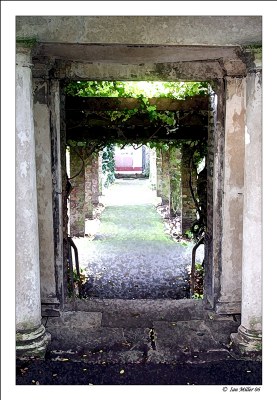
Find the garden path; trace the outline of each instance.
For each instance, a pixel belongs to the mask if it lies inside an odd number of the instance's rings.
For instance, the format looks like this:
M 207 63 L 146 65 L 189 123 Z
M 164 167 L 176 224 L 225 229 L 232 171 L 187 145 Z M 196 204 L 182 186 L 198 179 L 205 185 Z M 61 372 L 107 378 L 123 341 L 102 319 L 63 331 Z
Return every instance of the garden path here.
M 180 299 L 188 296 L 188 271 L 191 261 L 192 242 L 186 245 L 175 242 L 165 231 L 163 220 L 156 210 L 156 206 L 160 201 L 149 187 L 148 179 L 118 179 L 104 194 L 101 200 L 105 206 L 97 230 L 93 235 L 82 238 L 73 238 L 78 248 L 81 268 L 85 270 L 89 280 L 84 286 L 86 296 L 111 299 Z M 203 248 L 199 248 L 197 255 L 197 262 L 202 262 L 203 256 Z M 95 229 L 95 221 L 87 221 L 86 233 L 91 234 L 90 230 L 94 223 Z

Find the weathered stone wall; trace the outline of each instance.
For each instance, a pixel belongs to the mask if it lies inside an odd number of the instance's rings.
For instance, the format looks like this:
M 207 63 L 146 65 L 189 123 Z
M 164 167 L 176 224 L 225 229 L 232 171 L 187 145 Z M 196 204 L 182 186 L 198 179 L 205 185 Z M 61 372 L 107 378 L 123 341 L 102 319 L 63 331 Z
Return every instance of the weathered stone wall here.
M 155 148 L 153 149 L 149 149 L 149 180 L 151 189 L 156 190 L 157 190 L 157 163 L 156 154 L 156 150 Z
M 51 139 L 51 146 L 52 152 L 51 156 L 52 162 L 53 201 L 53 212 L 54 234 L 54 245 L 55 267 L 55 272 L 57 291 L 57 295 L 60 302 L 63 302 L 63 275 L 64 271 L 63 266 L 63 218 L 63 173 L 62 162 L 63 152 L 65 158 L 65 150 L 63 150 L 61 143 L 61 94 L 60 81 L 52 79 L 49 80 L 49 90 L 50 98 L 49 96 Z
M 69 176 L 67 174 L 67 165 L 66 154 L 67 150 L 66 137 L 66 123 L 65 100 L 65 96 L 64 83 L 60 82 L 60 146 L 61 168 L 62 192 L 62 212 L 61 219 L 62 231 L 63 253 L 62 266 L 63 270 L 63 274 L 59 288 L 62 294 L 61 297 L 63 301 L 66 296 L 67 292 L 67 270 L 68 248 L 68 234 L 69 210 L 70 208 L 68 200 L 69 193 L 71 184 L 68 180 Z
M 214 159 L 215 152 L 214 149 L 215 140 L 216 120 L 216 116 L 217 104 L 216 106 L 217 97 L 215 93 L 211 91 L 209 105 L 208 128 L 207 153 L 207 159 L 206 163 L 207 167 L 207 222 L 205 238 L 205 260 L 204 289 L 204 300 L 207 307 L 213 307 L 213 216 L 214 208 L 213 203 L 214 199 L 213 192 Z
M 103 183 L 102 162 L 102 156 L 103 152 L 101 151 L 100 150 L 98 157 L 98 192 L 99 196 L 102 196 L 103 186 L 102 188 Z
M 181 215 L 181 178 L 181 152 L 180 148 L 174 147 L 170 149 L 170 208 L 170 216 Z
M 99 203 L 99 155 L 94 153 L 92 159 L 92 202 L 94 206 L 97 206 Z
M 159 149 L 157 149 L 156 152 L 156 157 L 157 181 L 157 196 L 160 197 L 161 197 L 162 193 L 162 151 Z
M 83 154 L 83 148 L 76 146 L 76 151 L 75 148 L 71 148 L 70 155 L 70 170 L 72 189 L 70 196 L 70 236 L 74 237 L 75 236 L 79 237 L 79 236 L 83 237 L 85 234 L 85 214 L 84 210 L 85 204 L 85 172 L 84 163 L 82 158 Z
M 93 217 L 93 209 L 99 202 L 99 158 L 98 154 L 93 153 L 85 161 L 86 165 L 85 170 L 85 218 L 92 219 Z
M 92 198 L 93 194 L 92 181 L 93 168 L 92 161 L 92 156 L 90 156 L 86 159 L 85 164 L 86 162 L 85 169 L 85 204 L 84 206 L 85 218 L 90 219 L 94 218 L 93 217 L 93 205 Z
M 212 273 L 212 292 L 211 303 L 213 307 L 220 295 L 220 281 L 222 273 L 222 255 L 221 251 L 222 247 L 222 235 L 223 223 L 224 223 L 222 215 L 223 201 L 223 186 L 224 154 L 225 132 L 225 112 L 226 108 L 225 105 L 226 95 L 224 87 L 224 81 L 220 79 L 214 83 L 214 90 L 216 94 L 215 113 L 214 147 L 213 168 L 213 214 L 212 235 L 213 247 L 211 264 L 213 272 Z
M 225 80 L 226 96 L 224 159 L 223 182 L 223 197 L 222 218 L 223 222 L 221 256 L 220 296 L 217 301 L 216 307 L 216 311 L 222 313 L 240 313 L 241 301 L 241 276 L 242 254 L 242 237 L 243 195 L 244 179 L 243 175 L 244 167 L 244 143 L 245 121 L 245 78 L 231 78 L 227 77 Z
M 33 80 L 34 96 L 34 102 L 33 106 L 34 118 L 34 124 L 36 151 L 36 169 L 37 189 L 38 211 L 39 247 L 40 271 L 41 299 L 42 303 L 47 303 L 57 301 L 56 296 L 55 265 L 54 255 L 53 199 L 51 150 L 49 96 L 49 85 L 48 81 L 38 80 Z
M 36 36 L 41 42 L 93 43 L 103 44 L 108 43 L 142 44 L 185 45 L 214 45 L 220 46 L 248 44 L 261 42 L 261 16 L 187 16 L 64 16 L 18 16 L 16 20 L 17 35 L 21 37 L 31 37 Z
M 162 149 L 161 154 L 161 167 L 162 171 L 161 182 L 161 192 L 162 204 L 167 205 L 169 205 L 170 199 L 170 157 L 169 148 L 168 150 Z

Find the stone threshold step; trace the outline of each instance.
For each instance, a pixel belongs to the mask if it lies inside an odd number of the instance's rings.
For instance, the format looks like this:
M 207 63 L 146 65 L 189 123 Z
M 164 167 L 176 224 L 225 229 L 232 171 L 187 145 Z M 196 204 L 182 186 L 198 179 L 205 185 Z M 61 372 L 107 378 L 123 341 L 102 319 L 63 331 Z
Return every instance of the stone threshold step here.
M 183 363 L 194 364 L 205 363 L 233 359 L 232 353 L 224 349 L 212 349 L 206 352 L 175 352 L 150 350 L 145 353 L 140 351 L 110 351 L 106 352 L 104 351 L 92 352 L 87 350 L 81 351 L 74 351 L 70 350 L 66 351 L 60 350 L 53 350 L 48 352 L 46 356 L 46 360 L 68 362 L 84 362 L 90 364 L 104 365 L 107 364 L 146 364 L 185 364 Z

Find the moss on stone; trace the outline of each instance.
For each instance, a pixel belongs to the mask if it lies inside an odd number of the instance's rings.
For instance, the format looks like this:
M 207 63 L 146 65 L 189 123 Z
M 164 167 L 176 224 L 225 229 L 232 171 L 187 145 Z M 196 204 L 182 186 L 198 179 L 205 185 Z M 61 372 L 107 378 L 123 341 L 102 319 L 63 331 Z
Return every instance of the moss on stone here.
M 33 37 L 17 37 L 16 39 L 16 43 L 24 47 L 30 48 L 34 46 L 37 42 L 37 39 Z

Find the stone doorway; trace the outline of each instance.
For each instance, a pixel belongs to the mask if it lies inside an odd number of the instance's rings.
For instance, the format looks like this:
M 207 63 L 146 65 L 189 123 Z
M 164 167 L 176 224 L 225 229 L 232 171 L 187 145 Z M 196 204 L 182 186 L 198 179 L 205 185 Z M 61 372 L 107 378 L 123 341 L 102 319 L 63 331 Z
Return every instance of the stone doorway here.
M 150 99 L 151 104 L 156 102 L 159 110 L 176 110 L 181 121 L 180 129 L 175 129 L 171 132 L 163 130 L 162 125 L 155 131 L 161 130 L 158 134 L 145 122 L 135 121 L 138 125 L 134 127 L 133 121 L 126 125 L 122 134 L 131 143 L 132 138 L 137 141 L 139 129 L 142 140 L 144 136 L 159 139 L 161 144 L 171 143 L 167 150 L 154 150 L 154 171 L 150 172 L 156 177 L 151 177 L 156 199 L 153 198 L 153 204 L 157 203 L 157 194 L 161 204 L 166 210 L 167 218 L 179 215 L 180 230 L 179 236 L 186 233 L 197 219 L 196 212 L 196 177 L 189 176 L 189 160 L 193 153 L 189 147 L 196 139 L 207 140 L 208 132 L 208 98 L 196 96 L 185 101 L 173 101 L 169 99 Z M 91 292 L 91 297 L 126 298 L 190 298 L 189 279 L 188 272 L 191 268 L 191 255 L 194 244 L 190 239 L 181 243 L 187 247 L 175 243 L 175 254 L 172 259 L 172 253 L 166 254 L 165 249 L 153 249 L 157 256 L 147 257 L 144 253 L 149 253 L 151 242 L 144 238 L 144 249 L 139 252 L 134 248 L 134 257 L 130 254 L 123 264 L 135 258 L 135 279 L 131 289 L 125 285 L 124 279 L 127 275 L 123 265 L 117 271 L 117 276 L 111 275 L 107 282 L 109 289 L 100 294 L 99 289 L 93 290 L 93 280 L 96 286 L 105 272 L 113 269 L 111 265 L 101 266 L 97 271 L 97 265 L 102 263 L 104 254 L 108 257 L 110 248 L 102 249 L 102 256 L 90 260 L 81 253 L 89 253 L 88 248 L 84 249 L 84 240 L 76 238 L 75 243 L 82 248 L 80 255 L 82 265 L 86 263 L 86 267 L 94 271 L 95 276 L 89 275 L 90 284 L 86 285 L 86 295 Z M 66 175 L 76 178 L 69 181 L 75 186 L 71 193 L 71 212 L 70 210 L 72 236 L 85 236 L 85 217 L 92 220 L 93 210 L 93 196 L 95 202 L 99 201 L 99 172 L 102 164 L 100 160 L 99 153 L 95 153 L 94 162 L 84 156 L 83 149 L 79 146 L 71 151 L 72 162 L 68 162 L 72 171 L 68 171 Z M 75 140 L 99 139 L 99 133 L 95 128 L 93 120 L 97 120 L 97 110 L 118 109 L 128 106 L 136 99 L 118 99 L 119 105 L 115 105 L 114 98 L 80 98 L 80 100 L 69 97 L 66 99 L 67 131 L 67 139 L 71 143 Z M 170 269 L 170 265 L 177 264 L 177 270 L 173 275 L 169 272 L 164 282 L 159 283 L 158 274 L 159 266 L 157 262 L 160 253 L 164 253 L 160 261 L 167 260 L 168 266 L 162 269 Z M 118 133 L 109 127 L 102 126 L 102 135 L 117 137 Z M 142 265 L 144 270 L 141 276 L 137 269 L 140 258 L 144 258 Z M 204 255 L 202 245 L 197 260 L 198 264 L 202 263 Z M 85 159 L 88 160 L 88 167 L 84 168 L 84 174 L 79 174 Z M 126 290 L 121 291 L 114 283 L 119 280 Z M 102 237 L 97 237 L 90 247 L 101 242 Z M 135 210 L 138 214 L 137 219 L 147 211 Z M 95 182 L 93 191 L 98 193 L 92 195 L 91 180 Z M 195 179 L 194 188 L 189 183 L 189 179 Z M 83 206 L 81 215 L 76 209 Z M 87 190 L 91 193 L 86 202 Z M 153 288 L 165 286 L 163 290 Z M 87 184 L 87 174 L 90 180 L 90 184 Z M 158 268 L 155 274 L 151 269 Z M 85 119 L 80 113 L 86 113 Z M 124 219 L 124 215 L 121 211 L 121 218 Z M 145 288 L 140 292 L 139 287 Z M 149 190 L 145 185 L 144 190 Z M 114 294 L 112 289 L 115 285 Z M 207 186 L 205 181 L 205 192 Z
M 164 62 L 149 71 L 149 64 L 139 65 L 128 64 L 123 70 L 119 60 L 112 64 L 100 63 L 102 69 L 86 61 L 74 63 L 56 59 L 48 86 L 44 83 L 38 64 L 34 71 L 37 97 L 36 102 L 41 105 L 43 89 L 45 96 L 50 96 L 52 155 L 52 171 L 54 178 L 53 199 L 55 279 L 56 288 L 50 288 L 56 290 L 61 306 L 65 298 L 67 283 L 63 262 L 67 256 L 67 239 L 64 235 L 67 217 L 63 212 L 66 208 L 65 196 L 62 200 L 59 193 L 66 193 L 66 164 L 65 155 L 67 132 L 68 134 L 66 113 L 67 108 L 64 88 L 70 80 L 112 79 L 131 80 L 158 80 L 165 81 L 204 80 L 210 82 L 213 92 L 209 99 L 208 108 L 208 156 L 207 160 L 208 176 L 207 186 L 208 208 L 211 212 L 207 216 L 207 233 L 205 247 L 205 258 L 206 262 L 204 287 L 205 291 L 204 300 L 205 306 L 223 313 L 240 313 L 241 275 L 238 270 L 241 263 L 242 198 L 240 196 L 243 179 L 244 145 L 244 129 L 243 118 L 239 119 L 236 126 L 237 138 L 232 138 L 232 117 L 239 112 L 242 117 L 245 110 L 243 104 L 245 79 L 233 76 L 244 73 L 244 67 L 239 60 L 239 54 L 234 55 L 234 49 L 227 48 L 220 53 L 224 59 L 225 70 L 218 69 L 217 61 L 210 63 L 204 62 Z M 231 219 L 233 228 L 229 229 L 223 223 L 231 214 L 235 217 Z M 223 196 L 224 188 L 231 184 L 234 190 Z M 53 48 L 45 44 L 42 51 L 50 54 Z M 205 54 L 211 50 L 214 58 L 219 50 L 205 48 Z M 237 62 L 228 65 L 229 56 L 238 58 Z M 42 274 L 50 275 L 49 268 L 42 268 Z M 230 248 L 233 244 L 239 250 L 230 254 Z M 73 100 L 70 113 L 73 118 L 75 104 Z M 35 64 L 40 57 L 39 50 L 34 59 Z M 236 163 L 230 165 L 231 159 L 236 159 Z M 182 53 L 182 49 L 178 47 L 174 50 Z M 82 109 L 77 107 L 76 111 L 78 115 Z M 102 107 L 101 102 L 97 99 L 98 107 Z M 41 113 L 37 116 L 39 125 Z M 224 77 L 227 70 L 230 76 Z M 88 107 L 84 102 L 81 107 Z M 237 279 L 232 279 L 234 272 Z M 235 179 L 230 182 L 230 176 Z M 230 175 L 231 170 L 236 172 Z M 86 133 L 84 128 L 81 132 Z M 46 281 L 51 279 L 47 276 Z

